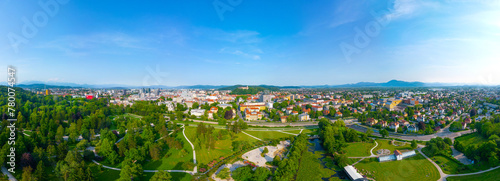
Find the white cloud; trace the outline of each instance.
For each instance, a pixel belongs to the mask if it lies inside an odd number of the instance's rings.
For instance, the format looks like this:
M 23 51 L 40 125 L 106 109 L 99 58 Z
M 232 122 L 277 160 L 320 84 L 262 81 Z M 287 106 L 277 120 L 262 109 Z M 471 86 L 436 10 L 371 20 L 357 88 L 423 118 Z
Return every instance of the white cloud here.
M 406 16 L 411 16 L 417 13 L 422 10 L 424 10 L 430 8 L 435 8 L 439 6 L 438 2 L 431 1 L 411 0 L 395 0 L 392 5 L 390 9 L 390 13 L 386 15 L 386 18 L 391 20 L 399 18 Z
M 88 52 L 101 52 L 110 52 L 115 53 L 110 49 L 119 48 L 132 49 L 147 50 L 151 50 L 150 46 L 146 46 L 147 42 L 151 42 L 146 39 L 134 37 L 123 33 L 116 32 L 114 33 L 100 33 L 87 35 L 77 36 L 64 36 L 49 42 L 42 44 L 38 48 L 43 48 L 54 49 L 66 52 L 69 55 L 74 55 L 79 56 L 88 54 Z M 121 51 L 125 54 L 129 53 Z

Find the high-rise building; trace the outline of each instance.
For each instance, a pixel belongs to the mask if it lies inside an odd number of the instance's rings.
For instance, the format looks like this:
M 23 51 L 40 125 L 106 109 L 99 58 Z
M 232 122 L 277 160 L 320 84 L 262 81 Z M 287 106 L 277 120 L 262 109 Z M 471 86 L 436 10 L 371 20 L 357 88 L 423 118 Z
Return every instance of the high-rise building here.
M 50 95 L 50 90 L 48 89 L 46 89 L 45 93 L 46 95 Z

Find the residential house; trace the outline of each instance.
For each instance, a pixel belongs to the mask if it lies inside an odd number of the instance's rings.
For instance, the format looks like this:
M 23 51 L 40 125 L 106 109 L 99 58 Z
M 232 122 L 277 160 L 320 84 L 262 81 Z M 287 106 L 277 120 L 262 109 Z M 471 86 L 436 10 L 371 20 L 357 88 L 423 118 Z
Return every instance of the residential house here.
M 340 112 L 336 112 L 335 117 L 342 117 L 342 113 Z
M 387 122 L 382 120 L 383 121 L 380 121 L 377 123 L 383 127 L 387 127 Z
M 218 108 L 214 106 L 210 108 L 210 111 L 214 112 L 212 113 L 217 113 L 218 112 Z
M 418 132 L 418 127 L 416 125 L 412 124 L 408 126 L 407 129 L 408 132 Z
M 193 115 L 199 117 L 204 115 L 205 111 L 205 109 L 191 109 L 191 112 L 190 110 L 191 115 Z
M 372 126 L 376 124 L 377 124 L 378 121 L 376 119 L 372 118 L 368 118 L 366 122 L 368 124 L 366 125 Z
M 396 130 L 394 131 L 397 132 L 397 130 L 399 127 L 399 122 L 393 122 L 389 123 L 389 128 Z
M 310 120 L 309 114 L 305 113 L 303 113 L 299 115 L 299 121 L 306 121 Z
M 287 116 L 281 116 L 280 119 L 282 123 L 286 123 L 287 121 Z

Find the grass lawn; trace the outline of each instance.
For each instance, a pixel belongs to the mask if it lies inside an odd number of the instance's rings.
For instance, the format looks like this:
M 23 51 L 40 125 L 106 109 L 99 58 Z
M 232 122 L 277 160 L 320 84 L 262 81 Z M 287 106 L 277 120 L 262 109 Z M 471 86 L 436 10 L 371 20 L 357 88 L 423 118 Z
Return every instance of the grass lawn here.
M 104 168 L 101 172 L 97 171 L 98 170 L 93 171 L 94 176 L 96 181 L 103 181 L 114 180 L 118 180 L 120 176 L 120 171 L 116 170 L 106 169 Z
M 374 149 L 373 148 L 373 153 L 376 154 L 379 149 L 387 149 L 391 151 L 391 153 L 396 150 L 412 150 L 411 148 L 411 144 L 409 143 L 401 143 L 403 142 L 395 141 L 399 144 L 405 144 L 402 146 L 398 146 L 392 145 L 390 140 L 378 139 L 375 140 L 378 142 L 378 146 Z
M 244 131 L 247 133 L 251 135 L 261 139 L 263 140 L 268 139 L 272 139 L 288 137 L 293 137 L 293 135 L 288 134 L 279 132 L 277 131 Z
M 373 146 L 375 146 L 375 143 L 357 142 L 355 143 L 348 143 L 348 145 L 345 150 L 346 150 L 346 153 L 347 157 L 354 157 L 371 156 L 370 151 Z
M 203 164 L 207 164 L 211 161 L 215 159 L 217 159 L 221 157 L 225 157 L 229 156 L 233 154 L 232 145 L 232 141 L 231 139 L 221 140 L 216 141 L 215 145 L 215 149 L 213 149 L 209 150 L 203 147 L 200 147 L 200 144 L 195 141 L 197 136 L 196 133 L 196 127 L 186 127 L 185 134 L 194 145 L 196 150 L 196 154 L 197 162 Z M 240 134 L 238 137 L 242 137 Z M 240 139 L 244 139 L 246 138 L 242 138 Z M 216 131 L 218 131 L 217 128 Z
M 440 176 L 437 168 L 420 154 L 400 161 L 378 162 L 376 158 L 365 159 L 354 166 L 363 174 L 378 181 L 391 180 L 400 180 L 413 181 L 411 180 L 420 181 L 427 181 L 425 180 L 433 181 L 438 180 Z
M 440 155 L 436 155 L 430 158 L 434 161 L 434 162 L 440 166 L 444 173 L 449 174 L 454 174 L 463 173 L 467 173 L 465 172 L 459 172 L 458 169 L 460 166 L 460 165 L 449 158 Z
M 329 178 L 330 176 L 335 174 L 335 171 L 329 169 L 322 166 L 320 161 L 319 158 L 321 158 L 321 152 L 316 152 L 314 155 L 312 152 L 308 151 L 303 153 L 300 164 L 299 169 L 297 173 L 296 180 L 320 180 L 323 178 Z
M 457 163 L 459 161 L 440 155 L 436 155 L 432 157 L 430 157 L 434 162 L 440 166 L 444 173 L 449 174 L 454 174 L 469 173 L 474 171 L 467 168 L 469 167 L 463 166 L 461 164 Z M 422 152 L 428 156 L 430 155 L 427 150 L 429 148 L 427 147 L 426 147 L 422 149 Z M 450 155 L 451 153 L 451 149 L 450 149 L 449 153 Z
M 240 133 L 237 134 L 235 140 L 233 141 L 248 141 L 249 143 L 253 143 L 258 141 L 258 140 L 249 136 L 245 134 L 240 132 Z
M 148 170 L 184 170 L 181 165 L 185 162 L 193 162 L 193 153 L 191 145 L 190 145 L 184 137 L 181 131 L 176 136 L 177 141 L 178 140 L 182 140 L 183 144 L 183 148 L 186 152 L 188 153 L 183 155 L 181 151 L 182 149 L 169 149 L 168 152 L 164 153 L 163 154 L 161 159 L 156 161 L 152 160 L 144 164 L 143 165 L 143 169 Z M 167 158 L 166 155 L 170 155 Z M 164 146 L 167 147 L 167 145 Z
M 498 180 L 500 175 L 500 168 L 497 168 L 497 169 L 483 173 L 474 175 L 462 176 L 455 176 L 447 177 L 446 180 L 451 181 L 481 181 L 494 180 Z
M 488 140 L 484 138 L 480 135 L 476 133 L 471 133 L 473 134 L 468 134 L 464 136 L 461 136 L 454 139 L 457 140 L 461 142 L 464 145 L 479 144 L 488 141 Z
M 131 117 L 137 119 L 142 119 L 142 116 L 130 113 L 125 113 L 127 114 L 122 115 L 126 117 Z
M 316 134 L 316 133 L 318 129 L 304 129 L 303 128 L 302 133 L 307 134 Z M 284 132 L 292 133 L 295 134 L 299 134 L 301 130 L 285 130 Z

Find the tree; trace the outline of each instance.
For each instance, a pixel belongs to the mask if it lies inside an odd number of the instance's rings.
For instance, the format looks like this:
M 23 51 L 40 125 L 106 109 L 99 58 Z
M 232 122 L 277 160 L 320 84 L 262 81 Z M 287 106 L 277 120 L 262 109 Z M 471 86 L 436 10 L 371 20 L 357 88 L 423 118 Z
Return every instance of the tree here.
M 84 139 L 80 141 L 76 146 L 78 150 L 84 150 L 86 147 L 88 142 L 86 142 L 88 141 Z
M 384 139 L 386 137 L 390 134 L 389 133 L 386 129 L 382 129 L 381 131 L 380 129 L 380 133 Z
M 449 145 L 452 145 L 452 140 L 450 138 L 446 137 L 445 139 L 444 137 L 444 142 Z
M 85 181 L 93 181 L 95 180 L 92 172 L 90 168 L 91 167 L 87 167 L 86 171 L 85 175 L 86 173 L 86 177 Z M 102 166 L 101 164 L 100 166 Z
M 226 112 L 225 110 L 224 117 L 227 121 L 228 120 L 232 118 L 233 116 L 233 111 L 231 110 L 227 110 Z
M 29 153 L 24 153 L 21 158 L 21 159 L 20 163 L 22 168 L 30 166 L 32 170 L 32 168 L 35 168 L 36 164 L 34 159 L 32 155 Z
M 416 140 L 412 140 L 411 145 L 412 149 L 416 149 L 418 146 L 417 141 Z
M 22 181 L 35 181 L 35 180 L 32 175 L 32 168 L 29 166 L 25 167 L 23 169 L 22 177 Z
M 225 179 L 229 178 L 230 172 L 229 168 L 225 167 L 227 168 L 222 169 L 217 175 L 218 178 Z
M 340 166 L 342 168 L 346 166 L 347 166 L 349 161 L 347 156 L 344 154 L 337 154 L 334 156 L 334 160 L 337 162 L 338 166 Z
M 108 141 L 108 140 L 109 139 L 105 138 L 100 141 L 99 152 L 98 152 L 100 156 L 102 156 L 106 157 L 112 152 L 114 152 L 113 148 L 113 144 L 112 141 Z
M 136 163 L 136 162 L 129 159 L 122 161 L 122 167 L 119 180 L 122 181 L 128 181 L 138 177 L 139 176 L 143 173 L 143 170 L 141 165 Z
M 476 115 L 477 115 L 477 110 L 474 108 L 473 107 L 470 111 L 470 116 L 473 117 Z
M 423 131 L 425 131 L 426 127 L 425 123 L 423 122 L 419 122 L 418 125 L 419 129 Z
M 368 128 L 366 132 L 365 132 L 368 137 L 372 136 L 373 130 L 370 128 Z
M 265 157 L 265 153 L 266 155 L 269 151 L 267 147 L 264 147 L 264 148 L 261 154 L 262 157 Z
M 39 161 L 39 162 L 35 171 L 35 174 L 36 180 L 41 181 L 45 180 L 44 166 L 43 161 Z
M 251 167 L 249 166 L 243 166 L 245 167 L 240 167 L 233 171 L 232 175 L 233 179 L 237 180 L 238 181 L 249 181 L 251 180 L 253 176 Z
M 161 152 L 160 148 L 158 144 L 152 144 L 149 149 L 150 155 L 153 160 L 159 160 L 161 156 L 161 154 L 160 156 Z
M 251 180 L 256 181 L 266 181 L 269 177 L 271 175 L 271 171 L 264 167 L 259 167 L 254 171 L 253 176 Z
M 172 177 L 169 172 L 167 172 L 162 170 L 158 170 L 160 171 L 156 172 L 150 180 L 153 181 L 170 181 Z

